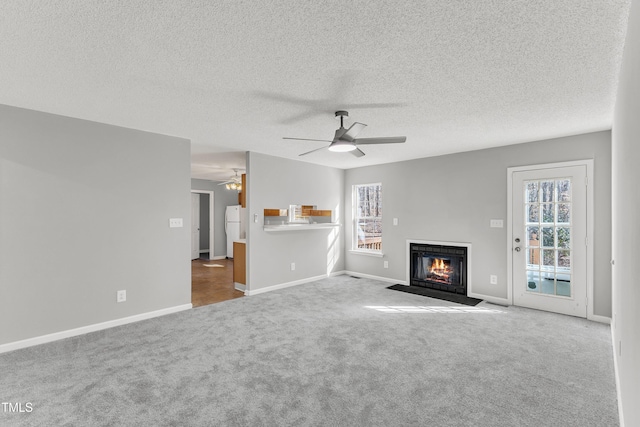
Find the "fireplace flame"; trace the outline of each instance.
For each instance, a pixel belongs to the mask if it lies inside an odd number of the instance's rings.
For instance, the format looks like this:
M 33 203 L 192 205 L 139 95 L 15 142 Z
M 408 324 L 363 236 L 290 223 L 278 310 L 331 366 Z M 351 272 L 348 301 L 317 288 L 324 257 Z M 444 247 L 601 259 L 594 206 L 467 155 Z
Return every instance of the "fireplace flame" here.
M 432 262 L 431 267 L 429 273 L 442 277 L 446 279 L 452 271 L 447 264 L 444 259 L 438 258 L 434 258 Z

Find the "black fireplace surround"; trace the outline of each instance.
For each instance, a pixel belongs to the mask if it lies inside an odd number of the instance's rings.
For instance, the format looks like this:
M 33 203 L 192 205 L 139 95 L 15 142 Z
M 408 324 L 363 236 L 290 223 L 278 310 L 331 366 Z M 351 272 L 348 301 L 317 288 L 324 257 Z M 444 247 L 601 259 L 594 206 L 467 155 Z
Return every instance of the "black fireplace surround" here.
M 465 295 L 467 294 L 467 248 L 464 247 L 410 242 L 410 285 L 418 286 L 450 292 Z

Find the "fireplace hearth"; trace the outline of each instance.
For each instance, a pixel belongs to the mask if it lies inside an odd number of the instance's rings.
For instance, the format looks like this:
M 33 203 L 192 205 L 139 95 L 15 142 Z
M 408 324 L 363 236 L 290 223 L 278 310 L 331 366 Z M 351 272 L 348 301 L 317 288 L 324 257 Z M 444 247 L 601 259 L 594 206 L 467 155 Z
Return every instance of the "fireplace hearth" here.
M 450 292 L 458 294 L 467 295 L 467 268 L 468 248 L 464 246 L 459 246 L 414 242 L 409 242 L 409 257 L 410 261 L 409 270 L 410 285 L 417 286 Z

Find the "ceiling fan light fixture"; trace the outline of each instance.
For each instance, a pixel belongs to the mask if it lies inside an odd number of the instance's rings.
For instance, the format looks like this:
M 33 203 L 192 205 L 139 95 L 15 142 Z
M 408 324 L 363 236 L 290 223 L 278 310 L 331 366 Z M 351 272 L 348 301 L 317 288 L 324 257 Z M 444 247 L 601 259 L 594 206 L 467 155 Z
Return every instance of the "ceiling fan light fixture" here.
M 242 191 L 242 181 L 240 177 L 238 175 L 238 169 L 234 167 L 235 176 L 232 176 L 229 181 L 224 182 L 217 185 L 224 185 L 227 190 L 231 190 Z
M 356 145 L 350 142 L 344 141 L 334 141 L 328 148 L 329 151 L 336 152 L 345 152 L 352 151 L 356 149 Z

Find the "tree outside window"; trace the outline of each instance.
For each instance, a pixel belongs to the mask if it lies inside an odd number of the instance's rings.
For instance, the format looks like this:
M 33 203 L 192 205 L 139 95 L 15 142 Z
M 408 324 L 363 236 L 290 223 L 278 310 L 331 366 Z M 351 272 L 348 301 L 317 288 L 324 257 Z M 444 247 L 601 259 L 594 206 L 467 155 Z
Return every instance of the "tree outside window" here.
M 382 246 L 382 184 L 354 185 L 353 189 L 354 209 L 354 234 L 353 249 L 366 251 L 381 252 Z

